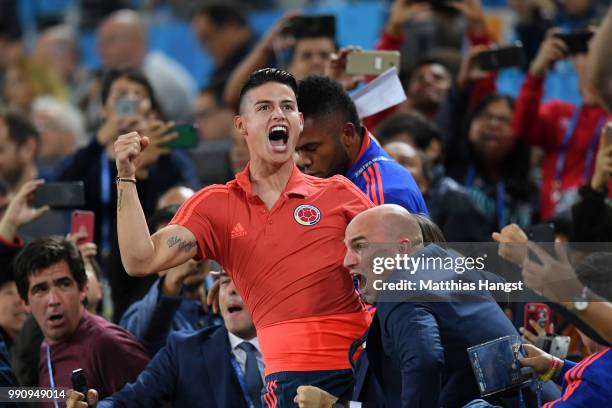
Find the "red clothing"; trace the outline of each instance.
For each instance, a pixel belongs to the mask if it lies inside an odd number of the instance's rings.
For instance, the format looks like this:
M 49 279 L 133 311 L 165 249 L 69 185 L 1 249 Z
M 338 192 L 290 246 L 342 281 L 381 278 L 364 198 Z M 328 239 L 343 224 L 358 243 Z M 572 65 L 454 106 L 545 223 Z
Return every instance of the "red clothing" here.
M 79 368 L 84 370 L 88 387 L 98 390 L 100 400 L 120 390 L 125 384 L 134 381 L 149 362 L 149 357 L 141 344 L 128 332 L 122 328 L 100 317 L 84 311 L 82 318 L 76 331 L 70 339 L 61 343 L 51 346 L 51 363 L 54 376 L 55 386 L 61 388 L 72 388 L 71 376 L 72 370 Z M 51 388 L 47 359 L 47 348 L 48 344 L 45 340 L 41 346 L 40 352 L 39 375 L 39 387 Z M 53 408 L 53 402 L 43 404 Z
M 198 240 L 198 258 L 204 257 L 219 262 L 232 278 L 253 317 L 266 365 L 266 375 L 281 371 L 311 371 L 350 368 L 347 352 L 351 342 L 362 335 L 367 327 L 366 313 L 360 303 L 350 275 L 342 265 L 345 249 L 343 242 L 345 228 L 353 217 L 373 205 L 355 185 L 341 175 L 323 179 L 302 174 L 294 164 L 292 174 L 284 191 L 271 210 L 252 191 L 249 166 L 223 187 L 218 185 L 204 188 L 182 205 L 171 223 L 181 225 L 189 229 Z
M 554 188 L 553 184 L 556 176 L 556 168 L 560 150 L 567 129 L 577 107 L 569 103 L 557 100 L 541 103 L 543 88 L 544 78 L 528 74 L 523 84 L 515 106 L 513 121 L 513 132 L 527 144 L 541 147 L 546 152 L 542 164 L 542 181 L 540 201 L 541 218 L 546 221 L 555 215 L 555 203 L 553 199 Z M 599 138 L 599 134 L 595 134 L 599 122 L 607 115 L 605 110 L 599 106 L 583 105 L 578 120 L 575 132 L 572 136 L 568 146 L 560 182 L 560 191 L 578 188 L 590 178 L 594 167 L 598 144 L 595 145 L 591 167 L 586 181 L 583 177 L 586 157 L 593 137 Z

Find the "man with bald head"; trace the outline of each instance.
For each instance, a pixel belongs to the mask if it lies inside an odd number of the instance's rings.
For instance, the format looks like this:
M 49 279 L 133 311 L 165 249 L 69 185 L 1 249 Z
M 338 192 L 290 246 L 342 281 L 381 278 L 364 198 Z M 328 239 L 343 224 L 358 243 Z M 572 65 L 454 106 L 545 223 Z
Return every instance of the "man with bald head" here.
M 365 356 L 359 356 L 353 399 L 388 407 L 458 407 L 480 397 L 477 384 L 469 362 L 467 348 L 501 337 L 518 333 L 496 302 L 487 300 L 459 302 L 446 297 L 445 301 L 429 302 L 422 296 L 389 296 L 381 291 L 381 283 L 396 282 L 400 279 L 416 281 L 420 279 L 452 279 L 460 276 L 463 280 L 471 279 L 452 270 L 444 271 L 419 267 L 414 272 L 403 270 L 386 270 L 375 274 L 372 261 L 376 257 L 393 257 L 397 255 L 418 258 L 458 258 L 433 243 L 425 243 L 417 220 L 407 210 L 397 205 L 382 205 L 362 212 L 351 221 L 345 232 L 346 255 L 343 264 L 359 282 L 359 292 L 363 300 L 377 306 L 368 334 L 358 341 L 366 344 Z M 296 401 L 304 406 L 314 394 L 326 401 L 336 401 L 335 397 L 315 391 L 310 386 L 298 389 Z M 380 387 L 377 394 L 371 394 L 372 387 Z M 371 366 L 364 374 L 364 363 Z M 435 296 L 439 294 L 426 293 Z
M 168 119 L 180 121 L 186 121 L 191 119 L 191 110 L 197 94 L 196 85 L 189 73 L 178 63 L 164 54 L 154 51 L 148 52 L 147 29 L 139 14 L 131 10 L 119 10 L 105 18 L 100 25 L 97 32 L 97 46 L 104 69 L 124 67 L 142 69 L 152 84 L 156 95 L 158 96 L 164 112 Z

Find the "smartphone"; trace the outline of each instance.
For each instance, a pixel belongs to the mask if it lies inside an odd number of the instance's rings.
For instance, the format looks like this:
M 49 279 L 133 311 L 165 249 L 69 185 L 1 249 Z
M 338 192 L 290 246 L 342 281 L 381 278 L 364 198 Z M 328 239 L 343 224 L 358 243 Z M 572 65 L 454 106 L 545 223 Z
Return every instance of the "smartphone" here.
M 568 49 L 568 53 L 571 55 L 584 53 L 588 53 L 588 44 L 592 37 L 593 37 L 594 33 L 590 31 L 582 31 L 578 32 L 563 34 L 555 34 L 555 36 L 559 38 L 564 42 Z
M 178 135 L 178 137 L 161 146 L 174 149 L 193 149 L 197 147 L 199 142 L 199 135 L 197 129 L 194 125 L 188 124 L 182 124 L 174 127 L 168 130 L 165 134 L 176 132 Z
M 75 181 L 73 182 L 48 182 L 38 187 L 34 193 L 33 205 L 36 207 L 47 205 L 51 207 L 62 208 L 71 208 L 85 206 L 85 200 L 84 183 L 81 181 Z
M 132 97 L 126 96 L 122 96 L 117 99 L 115 106 L 115 115 L 120 117 L 135 116 L 138 111 L 138 100 Z
M 549 306 L 545 304 L 541 303 L 527 303 L 524 307 L 524 320 L 523 327 L 527 330 L 531 331 L 532 333 L 537 334 L 532 328 L 529 324 L 529 320 L 533 320 L 547 333 L 552 333 L 552 312 Z
M 94 241 L 94 232 L 95 216 L 94 212 L 90 211 L 83 211 L 77 210 L 72 212 L 71 219 L 71 234 L 82 232 L 84 232 L 88 235 L 86 237 L 77 241 L 77 246 L 85 243 L 90 243 Z
M 310 16 L 296 16 L 289 21 L 283 30 L 283 34 L 297 38 L 303 38 L 324 37 L 336 39 L 336 17 L 333 15 L 312 15 Z
M 555 233 L 554 229 L 554 225 L 550 223 L 544 223 L 542 224 L 538 224 L 531 226 L 527 234 L 530 241 L 537 243 L 549 254 L 555 258 L 557 257 L 556 252 L 554 247 Z M 532 252 L 532 251 L 529 251 L 529 257 L 531 261 L 540 262 L 538 258 Z
M 525 58 L 522 45 L 523 44 L 517 43 L 513 45 L 501 47 L 481 52 L 477 56 L 477 61 L 480 68 L 485 71 L 495 71 L 502 68 L 513 67 L 522 67 L 525 63 Z
M 72 387 L 74 390 L 85 395 L 87 395 L 88 388 L 84 371 L 81 367 L 77 369 L 73 370 L 71 375 Z
M 434 10 L 443 11 L 457 11 L 457 10 L 449 6 L 449 3 L 456 2 L 462 0 L 417 0 L 413 2 L 423 3 L 427 3 L 431 5 L 431 6 Z
M 379 75 L 392 67 L 396 67 L 399 73 L 400 65 L 400 52 L 396 51 L 355 51 L 357 52 L 352 52 L 347 55 L 346 73 L 352 75 Z

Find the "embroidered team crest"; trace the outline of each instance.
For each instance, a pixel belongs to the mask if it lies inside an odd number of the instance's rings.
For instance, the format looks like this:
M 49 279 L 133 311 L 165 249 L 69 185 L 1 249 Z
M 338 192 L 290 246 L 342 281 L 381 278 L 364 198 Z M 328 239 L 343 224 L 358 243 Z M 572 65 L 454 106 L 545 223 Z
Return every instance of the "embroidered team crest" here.
M 311 205 L 300 205 L 295 209 L 294 214 L 294 218 L 300 225 L 309 226 L 314 225 L 319 222 L 321 218 L 321 214 L 320 210 L 316 207 Z

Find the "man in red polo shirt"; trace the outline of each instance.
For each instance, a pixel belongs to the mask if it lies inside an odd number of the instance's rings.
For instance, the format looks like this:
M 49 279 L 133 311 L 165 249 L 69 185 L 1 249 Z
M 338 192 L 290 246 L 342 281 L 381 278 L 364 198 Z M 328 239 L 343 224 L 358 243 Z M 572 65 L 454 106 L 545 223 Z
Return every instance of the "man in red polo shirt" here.
M 138 198 L 134 176 L 140 155 L 150 141 L 134 132 L 120 136 L 115 144 L 118 174 L 118 236 L 123 264 L 131 276 L 144 276 L 178 265 L 193 257 L 213 259 L 220 263 L 231 277 L 252 314 L 266 365 L 266 393 L 263 398 L 268 407 L 291 407 L 298 385 L 307 384 L 316 385 L 335 395 L 350 395 L 353 375 L 347 358 L 349 345 L 366 331 L 368 316 L 360 302 L 349 274 L 342 264 L 344 254 L 343 239 L 345 228 L 354 216 L 373 205 L 350 181 L 340 176 L 322 179 L 302 174 L 293 163 L 292 156 L 303 125 L 303 118 L 297 107 L 295 78 L 282 70 L 263 69 L 253 73 L 242 89 L 240 111 L 233 124 L 247 142 L 251 159 L 250 164 L 229 183 L 204 188 L 183 204 L 169 225 L 150 237 Z

